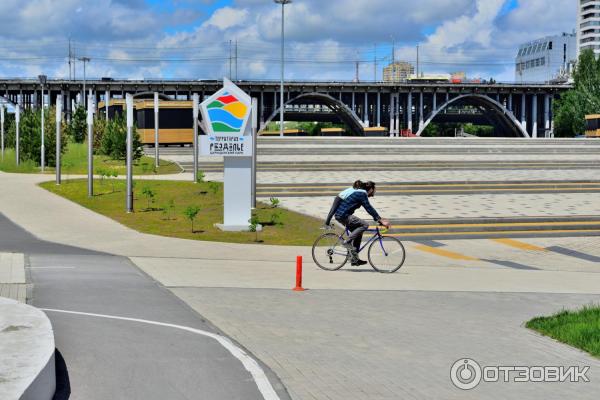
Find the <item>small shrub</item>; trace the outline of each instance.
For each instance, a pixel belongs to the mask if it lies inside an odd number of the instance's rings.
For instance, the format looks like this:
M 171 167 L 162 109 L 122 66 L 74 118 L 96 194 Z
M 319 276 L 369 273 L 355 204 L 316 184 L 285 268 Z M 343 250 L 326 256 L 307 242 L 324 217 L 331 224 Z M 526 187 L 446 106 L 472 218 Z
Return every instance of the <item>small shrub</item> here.
M 248 220 L 249 224 L 249 231 L 255 233 L 255 241 L 258 242 L 258 231 L 259 219 L 257 215 L 252 215 L 252 217 Z
M 142 190 L 142 194 L 147 200 L 147 210 L 151 209 L 150 208 L 151 203 L 154 203 L 155 199 L 156 193 L 151 187 L 147 186 L 145 186 Z
M 279 206 L 280 202 L 281 201 L 277 198 L 273 197 L 270 198 L 271 207 L 273 208 L 277 208 Z
M 186 218 L 191 221 L 191 230 L 193 234 L 194 232 L 194 221 L 200 211 L 200 207 L 196 206 L 188 206 L 184 211 L 183 213 Z
M 279 225 L 281 220 L 281 212 L 277 211 L 272 214 L 271 213 L 270 222 L 273 225 Z
M 198 171 L 197 174 L 197 183 L 203 183 L 205 178 L 205 174 L 201 171 Z
M 209 190 L 213 193 L 211 194 L 215 195 L 218 193 L 220 186 L 218 182 L 209 182 Z
M 170 199 L 167 203 L 162 206 L 162 212 L 164 217 L 165 215 L 166 219 L 166 220 L 170 220 L 171 218 L 172 213 L 175 207 L 175 204 L 173 199 Z

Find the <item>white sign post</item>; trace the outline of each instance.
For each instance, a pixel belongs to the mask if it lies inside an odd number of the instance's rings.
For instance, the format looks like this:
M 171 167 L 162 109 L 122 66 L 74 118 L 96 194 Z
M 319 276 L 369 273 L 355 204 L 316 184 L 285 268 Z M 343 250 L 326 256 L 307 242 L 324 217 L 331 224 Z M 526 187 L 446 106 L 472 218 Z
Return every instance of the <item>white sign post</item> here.
M 15 148 L 16 166 L 20 165 L 20 103 L 17 103 L 15 107 L 15 123 L 16 129 L 15 144 Z
M 229 80 L 224 77 L 224 87 L 199 105 L 207 135 L 200 136 L 199 154 L 203 156 L 222 156 L 224 160 L 224 223 L 216 225 L 221 229 L 227 231 L 245 231 L 249 230 L 252 202 L 252 162 L 253 146 L 252 125 L 248 124 L 252 110 L 252 100 L 247 94 Z
M 1 151 L 2 161 L 4 161 L 4 152 L 5 154 L 4 145 L 4 127 L 5 119 L 4 112 L 4 108 L 3 104 L 0 104 L 0 114 L 1 134 Z
M 61 129 L 62 113 L 63 99 L 63 95 L 59 94 L 56 101 L 56 140 L 55 138 L 56 146 L 55 166 L 56 178 L 56 184 L 59 185 L 61 184 Z

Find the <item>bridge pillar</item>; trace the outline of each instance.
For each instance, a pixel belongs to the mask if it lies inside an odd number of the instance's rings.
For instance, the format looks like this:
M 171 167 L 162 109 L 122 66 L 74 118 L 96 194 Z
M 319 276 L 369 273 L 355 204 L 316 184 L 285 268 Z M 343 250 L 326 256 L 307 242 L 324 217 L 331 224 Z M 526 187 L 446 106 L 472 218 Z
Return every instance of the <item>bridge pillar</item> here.
M 377 94 L 377 110 L 376 114 L 377 122 L 377 127 L 380 127 L 381 125 L 381 92 L 378 91 Z
M 508 110 L 512 112 L 513 112 L 513 96 L 511 92 L 508 97 Z
M 433 93 L 433 112 L 437 111 L 437 93 L 435 90 Z
M 532 118 L 531 116 L 532 122 L 532 137 L 537 139 L 538 135 L 538 115 L 537 111 L 538 107 L 538 97 L 535 93 L 532 97 Z
M 423 91 L 420 91 L 419 96 L 419 124 L 418 126 L 420 131 L 424 123 L 423 115 L 424 109 L 424 96 Z
M 356 113 L 355 95 L 355 94 L 354 90 L 352 93 L 352 111 Z
M 448 103 L 450 99 L 449 91 L 446 91 L 445 102 L 446 103 Z M 445 108 L 444 111 L 445 114 L 447 114 L 447 108 Z
M 395 117 L 396 119 L 395 110 L 395 105 L 396 99 L 395 94 L 391 93 L 390 92 L 390 96 L 389 117 L 389 132 L 390 136 L 394 136 L 395 132 Z
M 264 110 L 264 91 L 261 91 L 260 96 L 260 130 L 263 130 L 264 128 L 264 124 L 265 120 L 264 119 L 265 115 Z M 202 101 L 204 101 L 204 97 L 202 93 Z
M 110 92 L 111 91 L 107 90 L 105 92 L 104 104 L 105 102 L 105 116 L 107 123 L 109 119 L 109 112 Z
M 409 90 L 408 94 L 407 103 L 407 109 L 406 113 L 407 123 L 407 129 L 411 131 L 412 132 L 413 125 L 412 114 L 412 91 Z
M 368 92 L 365 92 L 364 97 L 364 107 L 363 114 L 364 118 L 363 120 L 366 126 L 369 126 L 369 119 L 368 96 Z
M 550 130 L 550 95 L 546 94 L 544 96 L 544 119 L 545 123 L 544 126 L 545 132 L 545 136 L 547 136 Z
M 521 98 L 521 124 L 524 130 L 527 131 L 526 111 L 526 94 L 524 93 L 522 93 Z
M 398 135 L 400 134 L 400 128 L 401 130 L 400 123 L 400 93 L 396 93 L 395 96 L 395 134 Z

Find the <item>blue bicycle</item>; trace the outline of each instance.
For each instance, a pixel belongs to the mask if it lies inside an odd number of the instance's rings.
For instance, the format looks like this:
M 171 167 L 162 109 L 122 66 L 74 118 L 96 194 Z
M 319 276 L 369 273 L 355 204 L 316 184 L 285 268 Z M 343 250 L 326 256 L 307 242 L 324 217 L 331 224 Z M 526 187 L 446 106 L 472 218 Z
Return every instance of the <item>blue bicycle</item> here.
M 368 262 L 374 270 L 383 273 L 392 273 L 401 268 L 405 260 L 405 250 L 403 245 L 397 238 L 383 235 L 378 227 L 374 229 L 370 229 L 365 232 L 373 233 L 359 250 L 359 254 L 363 250 L 368 247 Z M 341 234 L 331 232 L 321 235 L 314 243 L 312 249 L 312 256 L 317 266 L 325 270 L 332 271 L 338 270 L 344 266 L 351 257 L 350 252 L 343 246 L 343 242 L 349 233 L 347 229 Z

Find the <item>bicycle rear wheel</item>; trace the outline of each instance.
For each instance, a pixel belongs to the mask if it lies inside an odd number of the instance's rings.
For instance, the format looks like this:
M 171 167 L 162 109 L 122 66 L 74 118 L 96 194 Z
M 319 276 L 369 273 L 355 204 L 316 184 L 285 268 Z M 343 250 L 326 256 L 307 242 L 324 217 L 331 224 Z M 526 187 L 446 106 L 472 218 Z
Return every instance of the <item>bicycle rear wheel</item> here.
M 345 265 L 348 259 L 348 250 L 343 246 L 339 235 L 335 233 L 325 233 L 316 240 L 312 248 L 312 256 L 315 263 L 321 268 L 325 270 L 332 271 L 338 270 Z
M 376 271 L 384 273 L 392 273 L 401 268 L 405 260 L 405 250 L 400 240 L 389 236 L 382 236 L 381 238 L 373 241 L 369 247 L 368 252 L 368 259 L 370 264 Z

